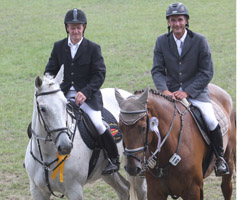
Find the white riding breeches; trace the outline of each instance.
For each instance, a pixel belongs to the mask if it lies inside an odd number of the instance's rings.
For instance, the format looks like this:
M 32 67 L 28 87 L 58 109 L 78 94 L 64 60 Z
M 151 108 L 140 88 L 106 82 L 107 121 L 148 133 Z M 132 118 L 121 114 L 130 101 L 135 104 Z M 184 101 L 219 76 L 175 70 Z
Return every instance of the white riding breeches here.
M 96 129 L 100 135 L 104 133 L 105 132 L 107 128 L 106 127 L 103 123 L 101 113 L 101 111 L 98 111 L 94 110 L 84 102 L 80 107 L 85 113 L 87 113 L 94 125 Z M 66 98 L 69 99 L 73 99 L 75 102 L 75 98 L 74 98 L 77 92 L 75 91 L 73 87 L 72 86 L 66 95 Z
M 80 107 L 83 111 L 87 113 L 94 125 L 95 125 L 96 129 L 100 135 L 104 133 L 106 129 L 106 127 L 103 123 L 101 113 L 101 111 L 97 111 L 92 109 L 91 107 L 86 104 L 88 103 L 83 103 Z
M 187 99 L 195 106 L 198 107 L 201 111 L 207 126 L 208 126 L 209 130 L 211 131 L 215 130 L 216 126 L 217 128 L 218 122 L 215 116 L 214 110 L 212 104 L 213 103 L 207 102 L 203 102 L 190 98 Z

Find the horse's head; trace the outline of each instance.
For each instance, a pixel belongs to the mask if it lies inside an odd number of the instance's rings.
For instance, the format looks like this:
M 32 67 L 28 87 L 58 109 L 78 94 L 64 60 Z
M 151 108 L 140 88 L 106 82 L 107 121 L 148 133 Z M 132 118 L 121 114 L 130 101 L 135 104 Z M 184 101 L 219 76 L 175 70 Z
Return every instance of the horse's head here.
M 149 119 L 147 109 L 147 105 L 149 89 L 147 88 L 141 96 L 131 96 L 126 99 L 122 97 L 117 89 L 115 91 L 115 95 L 119 105 L 120 106 L 119 127 L 123 135 L 124 142 L 125 148 L 126 161 L 125 168 L 128 173 L 133 176 L 138 175 L 141 171 L 143 167 L 142 165 L 144 161 L 145 155 L 147 149 L 148 141 L 149 125 L 148 121 Z
M 68 133 L 68 130 L 66 122 L 67 118 L 67 114 L 66 107 L 67 101 L 63 93 L 60 88 L 60 84 L 63 79 L 63 73 L 64 67 L 63 69 L 63 65 L 55 78 L 53 78 L 49 75 L 45 75 L 42 80 L 39 76 L 35 79 L 35 85 L 36 89 L 35 96 L 35 100 L 34 105 L 35 103 L 34 111 L 33 122 L 35 131 L 32 131 L 35 137 L 44 139 L 46 141 L 53 141 L 59 154 L 64 155 L 70 153 L 73 146 L 72 142 Z

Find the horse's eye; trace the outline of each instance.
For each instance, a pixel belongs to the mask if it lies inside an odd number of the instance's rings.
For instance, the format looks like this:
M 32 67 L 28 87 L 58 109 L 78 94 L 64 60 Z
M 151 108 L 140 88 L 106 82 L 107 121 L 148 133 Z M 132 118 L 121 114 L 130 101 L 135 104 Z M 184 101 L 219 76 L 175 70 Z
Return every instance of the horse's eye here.
M 144 127 L 142 127 L 142 132 L 145 132 L 146 128 Z
M 40 111 L 42 112 L 46 112 L 46 109 L 44 107 L 40 107 Z

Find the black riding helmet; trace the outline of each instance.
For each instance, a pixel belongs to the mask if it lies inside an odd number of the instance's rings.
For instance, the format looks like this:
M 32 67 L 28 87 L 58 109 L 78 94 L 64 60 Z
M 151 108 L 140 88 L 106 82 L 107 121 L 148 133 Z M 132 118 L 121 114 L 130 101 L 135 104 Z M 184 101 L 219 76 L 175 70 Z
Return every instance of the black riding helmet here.
M 168 7 L 168 8 L 166 12 L 166 18 L 167 20 L 170 16 L 177 15 L 183 15 L 187 16 L 188 20 L 189 18 L 189 13 L 185 5 L 181 3 L 174 3 L 172 4 Z
M 66 31 L 68 34 L 67 29 L 67 24 L 83 24 L 83 26 L 87 24 L 87 19 L 85 13 L 81 10 L 75 8 L 73 9 L 68 11 L 65 16 L 64 21 Z
M 78 23 L 81 24 L 87 24 L 87 19 L 85 13 L 81 10 L 75 8 L 75 9 L 70 10 L 66 13 L 65 17 L 64 22 L 65 25 L 70 24 Z

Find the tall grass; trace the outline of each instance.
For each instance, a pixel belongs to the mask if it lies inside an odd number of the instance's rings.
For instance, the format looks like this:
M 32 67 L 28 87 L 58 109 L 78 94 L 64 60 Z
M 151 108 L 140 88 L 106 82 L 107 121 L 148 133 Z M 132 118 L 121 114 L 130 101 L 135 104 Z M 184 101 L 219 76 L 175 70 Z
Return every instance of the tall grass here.
M 132 92 L 137 89 L 142 89 L 147 86 L 154 87 L 150 73 L 152 64 L 153 50 L 156 38 L 167 31 L 167 26 L 165 18 L 165 12 L 168 6 L 173 1 L 159 0 L 76 0 L 42 0 L 25 0 L 1 0 L 0 13 L 0 93 L 0 137 L 0 199 L 30 199 L 28 178 L 22 166 L 27 143 L 26 128 L 31 119 L 33 104 L 34 80 L 37 75 L 42 75 L 54 42 L 67 36 L 63 22 L 66 11 L 76 7 L 85 11 L 88 21 L 87 29 L 84 35 L 89 39 L 100 44 L 107 68 L 107 76 L 103 87 L 118 87 Z M 215 70 L 215 74 L 212 82 L 227 90 L 235 102 L 236 98 L 236 23 L 235 0 L 223 0 L 219 1 L 213 0 L 194 0 L 190 1 L 184 0 L 183 3 L 188 7 L 190 15 L 190 29 L 206 36 L 211 48 Z M 116 197 L 113 191 L 109 188 L 104 188 L 105 192 L 100 192 L 100 196 L 95 196 L 94 199 L 111 199 Z M 106 187 L 104 183 L 100 183 L 97 188 Z M 87 199 L 91 199 L 91 194 L 86 191 Z M 219 191 L 219 185 L 214 188 Z M 221 198 L 220 191 L 217 199 Z

